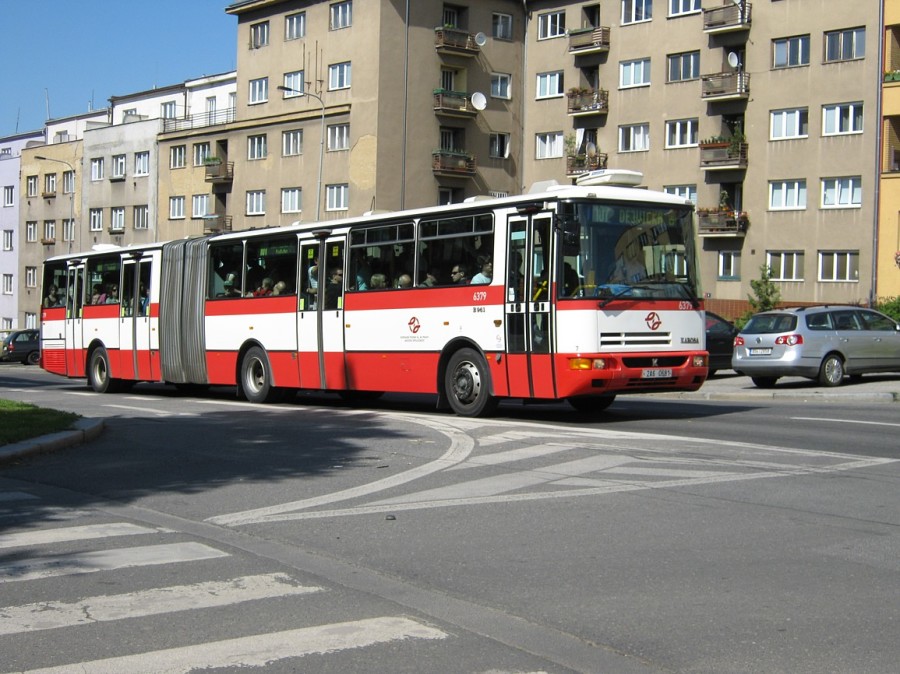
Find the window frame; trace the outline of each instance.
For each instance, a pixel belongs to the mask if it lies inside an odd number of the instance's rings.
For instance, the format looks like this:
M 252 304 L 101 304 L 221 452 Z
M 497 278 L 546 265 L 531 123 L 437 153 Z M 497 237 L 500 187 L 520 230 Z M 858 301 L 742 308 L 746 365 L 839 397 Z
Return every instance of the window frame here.
M 824 283 L 859 283 L 859 250 L 819 250 L 817 254 L 817 281 Z M 832 260 L 831 266 L 832 270 L 831 278 L 825 278 L 825 260 L 829 255 Z M 843 275 L 839 276 L 842 267 Z
M 565 37 L 567 33 L 566 26 L 566 15 L 565 10 L 556 10 L 545 12 L 538 15 L 538 25 L 537 38 L 539 41 L 558 38 Z
M 618 153 L 646 152 L 650 150 L 650 130 L 649 123 L 637 123 L 635 124 L 627 124 L 619 126 L 617 135 L 618 141 Z M 629 142 L 625 144 L 626 136 Z
M 89 231 L 94 232 L 102 232 L 103 228 L 103 208 L 89 208 Z
M 298 156 L 303 154 L 303 128 L 285 130 L 282 133 L 282 157 Z
M 800 282 L 805 280 L 805 252 L 801 250 L 766 250 L 766 265 L 770 273 L 770 280 L 778 282 Z M 779 261 L 778 266 L 774 268 L 772 261 L 776 256 Z M 791 275 L 787 277 L 784 272 L 789 266 Z M 789 260 L 789 265 L 784 263 Z
M 352 0 L 342 0 L 332 3 L 329 7 L 329 30 L 333 31 L 345 29 L 352 26 Z
M 347 121 L 340 123 L 327 125 L 326 130 L 326 148 L 328 152 L 346 151 L 350 149 L 350 125 Z
M 808 189 L 806 179 L 785 179 L 781 180 L 772 180 L 768 181 L 769 198 L 768 203 L 768 210 L 773 211 L 797 211 L 806 210 L 808 202 Z M 777 188 L 780 188 L 780 193 L 786 197 L 795 193 L 798 197 L 789 205 L 788 200 L 784 199 L 782 204 L 778 205 L 774 200 Z
M 303 39 L 306 35 L 306 11 L 300 11 L 289 14 L 285 16 L 285 41 L 289 41 L 297 39 Z
M 650 86 L 651 82 L 651 59 L 648 57 L 643 58 L 626 60 L 619 63 L 619 89 L 630 89 Z M 626 83 L 626 73 L 628 73 L 632 80 L 630 83 Z M 636 76 L 641 76 L 639 81 Z
M 511 83 L 512 75 L 507 73 L 491 72 L 491 86 L 490 97 L 499 99 L 506 100 L 511 100 Z
M 564 71 L 559 70 L 537 73 L 536 78 L 536 92 L 535 96 L 536 100 L 543 100 L 562 97 L 564 94 Z
M 262 77 L 249 80 L 248 85 L 249 89 L 248 94 L 248 105 L 260 105 L 268 102 L 268 77 Z
M 266 189 L 260 190 L 247 190 L 245 202 L 245 216 L 264 216 L 266 213 Z
M 699 144 L 699 118 L 686 118 L 688 119 L 667 120 L 665 126 L 665 149 L 677 149 L 697 147 Z M 686 142 L 679 142 L 673 143 L 673 130 L 675 131 L 676 141 L 682 138 L 686 135 L 688 139 Z
M 535 134 L 535 160 L 557 159 L 564 157 L 565 148 L 563 131 L 554 131 L 550 132 L 540 132 Z
M 492 38 L 509 41 L 513 40 L 513 15 L 500 12 L 492 12 Z
M 247 139 L 248 143 L 247 148 L 247 157 L 248 161 L 256 161 L 266 159 L 268 155 L 267 142 L 267 134 L 255 134 L 249 135 Z
M 864 121 L 864 102 L 860 101 L 832 104 L 822 106 L 822 136 L 826 137 L 862 134 Z M 842 131 L 841 127 L 845 120 L 849 125 L 848 129 Z M 829 131 L 829 127 L 836 130 Z
M 621 0 L 621 11 L 620 18 L 622 26 L 651 21 L 652 17 L 653 0 Z
M 169 156 L 169 168 L 173 169 L 186 168 L 186 145 L 174 145 L 170 147 Z
M 169 199 L 169 220 L 181 220 L 185 219 L 185 196 L 171 196 Z
M 351 61 L 345 61 L 338 63 L 328 65 L 328 81 L 329 83 L 328 90 L 333 91 L 346 90 L 351 88 L 352 80 L 352 72 Z
M 779 70 L 809 66 L 811 57 L 811 34 L 801 34 L 779 38 L 772 39 L 772 70 Z M 783 49 L 784 53 L 780 59 L 779 55 L 779 49 Z
M 502 132 L 491 132 L 489 138 L 489 157 L 495 159 L 509 159 L 509 154 L 510 134 Z
M 741 278 L 741 250 L 721 250 L 718 252 L 717 267 L 717 280 L 728 281 L 739 281 Z
M 269 20 L 264 20 L 250 25 L 249 29 L 250 36 L 249 49 L 258 49 L 269 45 L 270 39 Z
M 667 83 L 676 83 L 692 81 L 700 79 L 700 50 L 676 53 L 667 55 Z M 684 76 L 685 69 L 685 65 L 689 66 L 690 72 L 689 76 Z M 672 76 L 677 68 L 679 77 Z
M 150 175 L 150 151 L 147 151 L 134 152 L 134 177 L 145 177 Z
M 866 26 L 858 26 L 852 28 L 848 28 L 825 32 L 823 38 L 823 63 L 837 63 L 864 59 L 866 50 Z M 838 38 L 836 47 L 839 54 L 834 57 L 830 57 L 832 50 L 831 38 Z M 844 43 L 849 39 L 851 43 L 849 47 L 850 55 L 844 53 L 849 50 Z M 858 39 L 861 33 L 862 39 Z
M 789 140 L 804 139 L 809 137 L 809 107 L 799 107 L 797 108 L 787 108 L 775 110 L 770 110 L 769 140 L 775 142 Z M 781 135 L 776 135 L 776 126 L 782 130 Z M 794 127 L 790 131 L 788 127 Z
M 286 187 L 281 189 L 281 213 L 302 213 L 302 187 Z
M 837 177 L 822 177 L 821 182 L 821 192 L 820 207 L 824 210 L 847 209 L 857 209 L 862 207 L 862 176 L 841 176 Z M 829 203 L 829 193 L 834 195 L 833 202 Z
M 670 0 L 668 4 L 669 17 L 675 17 L 698 13 L 702 11 L 701 0 Z M 691 5 L 693 6 L 685 9 L 685 5 Z
M 326 204 L 325 208 L 326 212 L 345 211 L 349 209 L 349 183 L 339 183 L 335 184 L 326 185 Z

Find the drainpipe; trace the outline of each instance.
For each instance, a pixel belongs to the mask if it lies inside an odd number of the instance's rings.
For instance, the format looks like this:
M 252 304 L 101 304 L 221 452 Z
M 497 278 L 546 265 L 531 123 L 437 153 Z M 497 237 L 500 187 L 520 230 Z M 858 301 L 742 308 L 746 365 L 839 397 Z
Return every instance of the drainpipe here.
M 520 98 L 520 118 L 523 122 L 523 132 L 520 139 L 519 148 L 520 166 L 524 163 L 520 160 L 525 157 L 525 144 L 526 142 L 524 129 L 525 111 L 525 99 L 524 92 L 527 85 L 528 41 L 528 30 L 529 16 L 527 0 L 522 0 L 522 5 L 524 17 L 523 52 L 523 65 L 521 81 L 523 88 L 523 94 Z M 525 184 L 520 182 L 520 194 L 525 194 Z
M 404 71 L 404 101 L 402 117 L 401 164 L 400 202 L 399 206 L 400 210 L 405 209 L 406 175 L 407 151 L 408 123 L 409 83 L 410 28 L 410 0 L 406 0 L 405 13 L 405 40 Z

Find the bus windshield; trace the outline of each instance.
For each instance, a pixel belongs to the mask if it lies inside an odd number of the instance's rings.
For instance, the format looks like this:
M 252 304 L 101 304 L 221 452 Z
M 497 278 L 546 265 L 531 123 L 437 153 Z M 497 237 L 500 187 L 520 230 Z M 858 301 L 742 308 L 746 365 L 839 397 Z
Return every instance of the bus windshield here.
M 594 203 L 573 201 L 561 203 L 559 211 L 562 246 L 562 258 L 558 287 L 559 298 L 646 299 L 688 299 L 695 302 L 698 295 L 692 209 L 688 206 L 623 203 Z

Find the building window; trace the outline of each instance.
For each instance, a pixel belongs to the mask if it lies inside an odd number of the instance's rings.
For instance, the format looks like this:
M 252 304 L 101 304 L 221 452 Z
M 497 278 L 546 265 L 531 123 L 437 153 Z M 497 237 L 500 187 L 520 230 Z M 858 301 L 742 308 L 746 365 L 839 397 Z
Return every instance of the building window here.
M 848 281 L 857 282 L 859 278 L 859 256 L 858 251 L 819 251 L 819 263 L 818 280 L 823 282 Z
M 720 251 L 718 257 L 718 279 L 723 280 L 740 280 L 740 251 Z
M 123 179 L 126 175 L 126 155 L 121 154 L 112 156 L 112 178 Z
M 622 0 L 622 16 L 621 23 L 625 25 L 644 21 L 648 21 L 652 19 L 652 8 L 653 0 Z
M 804 255 L 803 251 L 767 251 L 766 256 L 766 263 L 769 269 L 771 280 L 776 281 L 803 281 Z
M 306 33 L 306 16 L 305 12 L 299 12 L 286 16 L 285 21 L 285 40 L 291 40 L 303 38 Z
M 28 197 L 36 197 L 38 190 L 38 176 L 34 175 L 26 177 L 26 193 Z
M 512 40 L 512 24 L 513 18 L 511 15 L 502 13 L 492 13 L 492 37 L 504 40 Z
M 291 188 L 283 188 L 282 191 L 281 207 L 282 213 L 297 213 L 301 212 L 301 199 L 302 193 L 301 188 L 297 187 Z
M 772 210 L 801 210 L 806 208 L 806 198 L 807 188 L 805 180 L 788 180 L 784 181 L 773 181 L 769 182 L 769 208 Z
M 778 69 L 802 66 L 808 66 L 810 61 L 810 35 L 802 35 L 772 40 L 773 52 L 773 68 Z
M 14 231 L 9 229 L 3 231 L 2 251 L 13 251 L 13 243 Z
M 267 76 L 262 78 L 254 79 L 249 81 L 249 104 L 258 104 L 267 102 L 268 98 L 268 80 Z
M 164 119 L 175 119 L 177 115 L 177 105 L 175 101 L 162 102 L 160 108 L 160 116 Z
M 302 154 L 303 148 L 303 133 L 302 129 L 295 129 L 282 132 L 283 137 L 282 150 L 283 156 L 293 156 Z
M 145 230 L 149 228 L 149 207 L 145 204 L 140 206 L 135 206 L 133 210 L 133 218 L 134 228 L 137 230 Z
M 509 74 L 497 73 L 492 73 L 491 78 L 491 96 L 496 98 L 509 99 L 511 98 L 510 93 L 511 77 Z
M 134 176 L 148 176 L 150 172 L 150 155 L 148 151 L 136 152 L 134 158 L 135 163 Z
M 89 227 L 91 232 L 99 232 L 103 230 L 103 213 L 102 209 L 96 208 L 91 208 L 89 211 Z
M 265 199 L 266 195 L 265 190 L 255 190 L 246 192 L 246 215 L 265 215 L 266 209 Z
M 623 153 L 628 152 L 645 151 L 649 151 L 649 124 L 638 124 L 634 125 L 627 125 L 619 127 L 618 140 L 618 151 Z
M 329 90 L 349 89 L 351 85 L 351 62 L 344 62 L 335 64 L 329 66 Z
M 489 156 L 492 158 L 504 159 L 508 158 L 509 148 L 509 143 L 510 135 L 507 133 L 490 133 L 489 150 Z
M 284 98 L 300 97 L 305 90 L 305 76 L 303 70 L 286 73 L 284 75 Z
M 641 86 L 646 86 L 650 84 L 650 58 L 628 61 L 620 63 L 620 87 L 625 88 Z
M 460 13 L 458 8 L 450 5 L 444 5 L 442 9 L 442 25 L 446 27 L 459 28 L 460 26 Z
M 192 218 L 197 219 L 202 218 L 209 214 L 209 194 L 192 195 Z
M 666 149 L 674 148 L 693 147 L 698 145 L 698 119 L 688 119 L 686 120 L 675 120 L 666 122 Z
M 104 178 L 104 158 L 96 158 L 91 160 L 91 181 L 98 181 Z
M 699 51 L 689 52 L 669 55 L 667 58 L 668 62 L 668 82 L 677 82 L 695 80 L 699 78 L 700 59 L 700 55 Z
M 44 194 L 56 194 L 57 180 L 57 173 L 49 173 L 44 176 L 45 179 L 44 190 L 43 189 Z
M 697 188 L 695 184 L 691 184 L 687 185 L 673 185 L 664 187 L 664 193 L 675 195 L 685 199 L 689 200 L 696 205 L 697 203 Z
M 10 207 L 15 205 L 14 196 L 15 192 L 14 190 L 14 186 L 4 186 L 3 207 Z
M 75 225 L 74 219 L 67 219 L 62 219 L 63 237 L 63 241 L 68 242 L 74 241 Z
M 250 26 L 250 49 L 257 49 L 269 45 L 269 21 L 264 21 Z
M 176 196 L 174 197 L 170 197 L 169 202 L 169 219 L 184 219 L 185 215 L 185 196 Z
M 44 228 L 43 239 L 46 241 L 55 241 L 56 237 L 56 224 L 55 220 L 45 220 L 44 223 Z
M 26 266 L 25 283 L 26 287 L 31 288 L 37 288 L 37 268 L 33 266 Z
M 535 159 L 541 159 L 559 158 L 563 156 L 564 147 L 563 136 L 563 132 L 559 131 L 558 132 L 542 133 L 536 135 L 536 146 Z
M 770 113 L 770 140 L 781 140 L 803 138 L 808 137 L 808 108 L 798 108 L 796 109 L 775 110 Z
M 3 294 L 8 295 L 12 295 L 14 286 L 13 283 L 13 274 L 3 274 Z
M 326 211 L 336 211 L 347 210 L 349 207 L 349 184 L 326 185 Z
M 865 57 L 865 27 L 859 27 L 825 33 L 825 63 L 861 59 Z
M 861 177 L 822 178 L 822 208 L 860 208 L 862 203 L 861 188 Z
M 863 102 L 852 103 L 823 106 L 823 136 L 863 133 Z
M 696 13 L 701 11 L 701 0 L 669 0 L 669 15 L 673 17 L 687 14 Z
M 327 130 L 327 147 L 328 151 L 348 150 L 350 145 L 349 132 L 349 124 L 344 123 L 342 124 L 328 125 Z
M 26 242 L 37 242 L 37 221 L 26 221 Z
M 248 160 L 254 160 L 265 159 L 267 155 L 267 134 L 261 134 L 259 135 L 253 135 L 248 137 Z
M 540 14 L 538 17 L 538 39 L 540 40 L 566 36 L 565 11 L 556 11 L 551 13 Z
M 186 165 L 186 146 L 182 145 L 178 145 L 170 148 L 170 168 L 174 169 L 179 168 L 184 168 Z
M 73 194 L 75 191 L 75 175 L 73 170 L 63 171 L 63 194 Z
M 336 30 L 350 27 L 352 24 L 352 0 L 345 0 L 344 1 L 335 3 L 330 6 L 330 30 Z
M 193 149 L 193 162 L 194 166 L 203 166 L 211 154 L 211 147 L 209 142 L 195 143 Z
M 536 97 L 539 99 L 545 98 L 558 97 L 563 95 L 563 71 L 556 71 L 547 73 L 539 73 L 537 76 L 537 86 Z
M 111 210 L 110 229 L 120 231 L 125 229 L 125 207 L 113 207 Z

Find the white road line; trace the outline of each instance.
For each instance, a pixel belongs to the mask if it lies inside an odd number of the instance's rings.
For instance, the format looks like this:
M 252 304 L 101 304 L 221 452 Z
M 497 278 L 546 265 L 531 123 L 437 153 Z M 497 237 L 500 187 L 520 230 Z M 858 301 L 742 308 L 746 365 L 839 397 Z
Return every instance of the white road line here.
M 140 654 L 27 671 L 22 674 L 70 674 L 75 670 L 100 674 L 145 674 L 152 671 L 156 674 L 186 674 L 198 669 L 261 667 L 288 658 L 366 647 L 377 644 L 414 639 L 436 640 L 448 638 L 448 634 L 409 619 L 400 617 L 382 617 L 370 619 L 331 624 L 156 651 Z
M 133 567 L 157 565 L 202 560 L 228 556 L 226 553 L 198 543 L 189 542 L 172 544 L 106 550 L 72 554 L 36 559 L 27 559 L 16 562 L 0 565 L 0 583 L 36 580 L 58 576 L 82 574 Z
M 111 523 L 109 524 L 90 525 L 50 529 L 19 533 L 0 535 L 0 549 L 41 545 L 62 542 L 86 540 L 110 537 L 157 533 L 158 530 L 127 523 Z
M 221 582 L 209 582 L 160 588 L 115 595 L 88 597 L 72 603 L 46 602 L 0 608 L 0 635 L 23 633 L 183 611 L 226 606 L 257 600 L 315 593 L 322 591 L 320 587 L 297 585 L 288 574 L 275 573 L 266 575 L 244 576 Z
M 822 418 L 807 417 L 791 417 L 792 420 L 799 420 L 821 422 L 831 422 L 845 424 L 857 424 L 879 426 L 900 427 L 900 423 L 882 422 L 868 421 L 848 419 Z
M 102 407 L 152 414 L 162 417 L 179 416 L 193 417 L 198 416 L 196 413 L 184 412 L 172 412 L 163 410 L 153 409 L 146 407 L 121 405 L 117 404 L 107 404 Z
M 16 492 L 4 492 L 0 493 L 0 502 L 5 502 L 29 500 L 37 500 L 38 497 L 30 493 L 14 491 Z
M 482 454 L 472 457 L 464 462 L 452 467 L 448 470 L 470 469 L 478 467 L 493 466 L 535 458 L 551 454 L 569 451 L 573 450 L 573 445 L 546 444 L 505 451 Z M 479 445 L 483 446 L 483 442 L 479 441 Z

